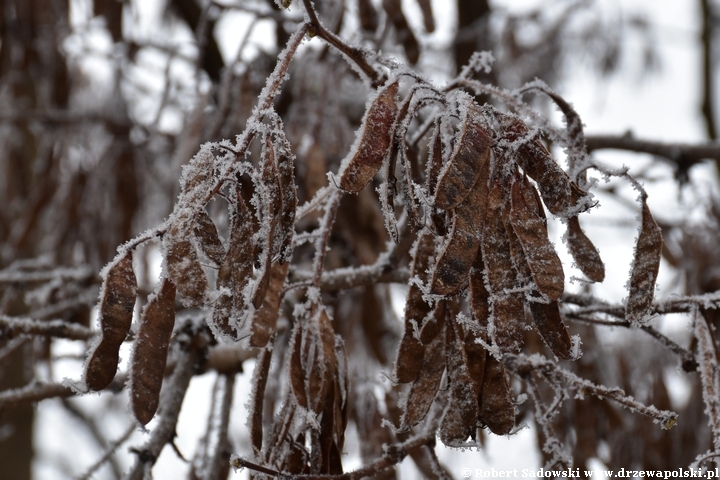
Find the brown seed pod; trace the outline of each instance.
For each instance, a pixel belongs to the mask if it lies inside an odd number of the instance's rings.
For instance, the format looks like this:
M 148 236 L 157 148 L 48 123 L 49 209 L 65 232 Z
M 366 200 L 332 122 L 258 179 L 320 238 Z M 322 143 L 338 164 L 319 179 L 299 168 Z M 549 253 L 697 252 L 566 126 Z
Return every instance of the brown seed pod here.
M 480 247 L 488 192 L 489 161 L 479 166 L 480 174 L 474 187 L 469 194 L 458 207 L 454 209 L 452 228 L 444 247 L 438 258 L 433 271 L 430 290 L 433 294 L 444 295 L 450 295 L 456 292 L 466 280 L 470 269 Z
M 560 298 L 564 290 L 564 274 L 562 264 L 552 244 L 548 238 L 546 222 L 544 211 L 534 188 L 524 176 L 515 181 L 511 190 L 511 206 L 509 219 L 513 230 L 520 242 L 528 266 L 539 291 L 553 300 Z
M 561 359 L 570 359 L 572 344 L 569 334 L 560 314 L 558 303 L 554 300 L 550 304 L 529 301 L 527 304 L 532 315 L 534 322 L 541 337 L 545 343 L 556 356 Z
M 216 225 L 210 217 L 205 209 L 201 209 L 194 217 L 194 227 L 193 231 L 203 254 L 216 265 L 220 265 L 225 257 L 226 251 L 219 237 Z
M 456 321 L 447 315 L 445 327 L 445 360 L 447 368 L 450 391 L 449 403 L 441 423 L 439 432 L 442 442 L 449 446 L 459 446 L 465 443 L 468 437 L 475 432 L 479 415 L 478 398 L 474 383 L 469 371 L 469 360 L 461 343 L 463 334 Z
M 426 318 L 420 332 L 420 340 L 423 345 L 427 345 L 433 341 L 442 329 L 444 322 L 445 311 L 447 307 L 447 300 L 439 300 L 436 304 L 432 312 Z
M 454 149 L 449 160 L 440 174 L 436 187 L 434 202 L 435 206 L 445 210 L 457 207 L 468 195 L 480 177 L 484 164 L 490 161 L 492 138 L 492 132 L 487 121 L 478 107 L 469 96 L 462 96 L 463 115 Z
M 101 336 L 99 341 L 92 350 L 85 365 L 84 380 L 88 388 L 95 391 L 103 390 L 112 382 L 117 370 L 119 359 L 119 349 L 131 328 L 134 307 L 137 290 L 137 283 L 132 264 L 133 260 L 132 251 L 129 250 L 109 268 L 103 282 L 102 297 L 99 309 Z
M 272 354 L 272 349 L 263 349 L 259 354 L 254 373 L 254 388 L 252 389 L 251 406 L 251 412 L 249 416 L 249 427 L 251 443 L 253 448 L 253 453 L 257 456 L 261 455 L 263 434 L 263 411 L 265 396 L 265 391 L 270 369 Z
M 212 325 L 217 333 L 234 338 L 237 334 L 238 325 L 233 325 L 231 321 L 232 315 L 239 316 L 246 310 L 245 288 L 251 278 L 253 266 L 253 253 L 252 238 L 253 228 L 251 214 L 247 208 L 241 194 L 237 192 L 234 211 L 230 223 L 230 233 L 229 248 L 219 268 L 216 281 L 216 287 L 221 293 L 214 305 Z
M 486 267 L 485 274 L 491 300 L 492 323 L 488 331 L 494 343 L 507 352 L 518 352 L 523 345 L 524 331 L 524 309 L 521 295 L 506 292 L 516 287 L 517 274 L 513 264 L 510 241 L 508 236 L 510 232 L 506 228 L 509 206 L 509 191 L 510 187 L 508 179 L 494 177 L 492 181 L 488 199 L 482 243 L 482 258 Z
M 171 226 L 168 232 L 163 239 L 166 251 L 166 264 L 169 277 L 177 287 L 178 292 L 184 305 L 191 307 L 201 306 L 205 304 L 208 285 L 207 278 L 200 262 L 197 250 L 190 239 L 190 227 L 189 222 L 181 222 Z
M 358 15 L 360 22 L 361 29 L 371 32 L 375 32 L 379 23 L 378 13 L 371 0 L 358 0 Z
M 529 134 L 528 128 L 520 118 L 502 114 L 500 121 L 504 139 L 510 142 L 522 141 L 523 142 L 518 148 L 515 160 L 525 172 L 537 183 L 542 199 L 549 211 L 558 216 L 570 216 L 574 215 L 587 208 L 583 204 L 588 194 L 572 182 L 569 177 L 555 161 L 539 140 L 524 140 Z
M 438 178 L 442 169 L 444 161 L 443 154 L 441 117 L 435 119 L 435 125 L 428 148 L 429 156 L 426 165 L 426 173 L 425 190 L 430 198 L 434 197 Z M 443 215 L 439 214 L 436 208 L 430 207 L 430 217 L 437 236 L 445 236 L 446 230 Z
M 265 347 L 270 339 L 275 333 L 279 316 L 279 310 L 281 298 L 281 294 L 287 275 L 289 267 L 289 263 L 280 264 L 276 262 L 271 268 L 269 287 L 261 308 L 254 312 L 251 324 L 251 329 L 252 333 L 249 342 L 251 347 Z
M 652 304 L 661 257 L 663 241 L 662 231 L 654 219 L 649 209 L 645 197 L 642 201 L 642 221 L 634 256 L 629 285 L 629 292 L 626 309 L 626 319 L 634 325 L 639 325 L 652 311 Z
M 605 269 L 604 264 L 595 246 L 582 230 L 577 216 L 573 216 L 568 219 L 567 226 L 567 233 L 565 238 L 570 252 L 578 267 L 592 282 L 603 282 L 605 277 Z
M 289 369 L 288 367 L 291 390 L 298 406 L 307 409 L 308 405 L 305 383 L 305 374 L 303 366 L 303 347 L 302 342 L 304 337 L 303 332 L 302 322 L 298 321 L 295 324 L 290 346 Z
M 427 347 L 420 374 L 412 384 L 405 403 L 400 427 L 400 431 L 406 431 L 418 424 L 425 418 L 436 396 L 445 369 L 444 354 L 444 339 L 442 335 L 438 335 Z
M 348 156 L 342 163 L 339 174 L 339 187 L 345 191 L 358 192 L 364 188 L 372 179 L 382 166 L 383 161 L 391 149 L 393 141 L 393 126 L 398 114 L 398 108 L 396 100 L 399 84 L 398 80 L 392 80 L 381 89 L 367 111 L 363 119 L 360 133 Z
M 138 421 L 143 425 L 147 424 L 153 417 L 158 407 L 161 387 L 166 365 L 169 346 L 175 319 L 175 304 L 176 289 L 173 283 L 168 278 L 164 278 L 159 288 L 149 299 L 143 311 L 131 362 L 131 401 L 133 413 Z
M 398 382 L 405 383 L 414 381 L 419 374 L 423 359 L 425 347 L 416 336 L 420 329 L 426 316 L 430 313 L 431 307 L 422 299 L 422 290 L 413 282 L 410 286 L 407 296 L 405 311 L 404 332 L 398 347 L 395 364 L 395 375 Z M 430 260 L 434 252 L 435 244 L 434 237 L 428 230 L 423 230 L 419 235 L 414 251 L 413 257 L 412 276 L 425 283 Z
M 505 370 L 505 366 L 494 357 L 488 354 L 485 366 L 485 371 L 482 394 L 480 418 L 485 425 L 487 425 L 492 432 L 498 435 L 506 435 L 510 433 L 515 425 L 516 412 Z

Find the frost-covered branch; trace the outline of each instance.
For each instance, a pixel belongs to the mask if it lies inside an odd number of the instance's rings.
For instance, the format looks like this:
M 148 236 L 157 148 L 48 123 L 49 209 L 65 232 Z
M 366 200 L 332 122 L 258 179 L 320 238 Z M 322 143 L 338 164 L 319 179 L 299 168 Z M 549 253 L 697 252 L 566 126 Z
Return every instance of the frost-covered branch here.
M 591 135 L 586 137 L 586 143 L 589 151 L 605 149 L 615 149 L 649 154 L 665 158 L 684 170 L 702 161 L 710 159 L 720 160 L 720 143 L 711 142 L 702 144 L 670 143 L 638 139 L 628 134 L 619 136 L 605 135 Z
M 67 386 L 61 383 L 55 383 L 37 382 L 17 389 L 7 390 L 0 393 L 0 410 L 16 407 L 25 403 L 38 402 L 50 398 L 65 398 L 75 395 L 75 392 Z
M 0 315 L 0 338 L 11 338 L 21 335 L 37 335 L 64 338 L 75 340 L 86 340 L 91 338 L 96 334 L 92 330 L 80 325 L 68 323 L 62 320 L 41 321 L 30 318 Z
M 716 451 L 720 451 L 720 384 L 718 376 L 718 357 L 716 344 L 711 328 L 699 309 L 695 309 L 693 317 L 694 325 L 694 334 L 698 342 L 698 360 L 702 386 L 702 395 L 705 406 L 705 413 L 709 417 L 713 440 L 713 444 Z
M 670 429 L 676 424 L 678 415 L 672 411 L 660 410 L 653 406 L 647 406 L 639 402 L 619 388 L 609 388 L 601 385 L 597 385 L 590 381 L 582 378 L 562 368 L 554 362 L 539 354 L 528 355 L 520 354 L 506 354 L 505 358 L 507 366 L 522 376 L 532 371 L 539 373 L 553 384 L 565 384 L 574 391 L 579 398 L 583 398 L 587 394 L 612 400 L 634 412 L 650 417 L 664 429 Z

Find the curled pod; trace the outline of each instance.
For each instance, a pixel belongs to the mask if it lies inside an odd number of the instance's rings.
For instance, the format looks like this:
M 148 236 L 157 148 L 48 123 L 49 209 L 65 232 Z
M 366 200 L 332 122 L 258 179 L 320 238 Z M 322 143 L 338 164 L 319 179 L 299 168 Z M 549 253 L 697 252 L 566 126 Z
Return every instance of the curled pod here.
M 435 192 L 434 205 L 445 210 L 457 207 L 470 193 L 480 176 L 484 165 L 490 162 L 492 139 L 492 132 L 487 121 L 478 107 L 469 96 L 462 96 L 462 118 L 455 142 L 455 146 L 449 160 L 439 176 Z
M 110 266 L 104 279 L 99 312 L 101 336 L 99 341 L 92 350 L 85 365 L 84 380 L 89 389 L 96 391 L 106 388 L 112 381 L 116 373 L 119 360 L 119 350 L 131 327 L 134 307 L 137 291 L 137 283 L 132 264 L 133 260 L 132 251 L 128 251 Z
M 423 294 L 418 285 L 412 282 L 407 295 L 404 324 L 404 332 L 398 347 L 395 364 L 395 375 L 398 382 L 405 383 L 415 381 L 421 369 L 425 350 L 425 346 L 419 340 L 419 332 L 426 317 L 432 310 L 429 304 L 422 298 Z M 434 236 L 424 229 L 419 235 L 413 255 L 412 277 L 417 277 L 423 284 L 427 279 L 427 271 L 430 266 L 430 260 L 433 256 L 435 245 Z
M 529 137 L 530 133 L 527 126 L 520 118 L 507 115 L 503 115 L 500 120 L 503 136 L 508 142 L 518 142 L 515 160 L 528 176 L 535 180 L 543 200 L 549 211 L 558 216 L 572 216 L 587 208 L 588 194 L 571 181 L 569 177 L 555 161 L 539 140 Z
M 442 251 L 438 257 L 432 276 L 430 291 L 434 294 L 443 295 L 450 295 L 456 292 L 466 280 L 471 267 L 477 255 L 481 242 L 488 192 L 489 161 L 480 166 L 478 179 L 474 187 L 469 194 L 458 207 L 453 210 L 452 228 Z
M 548 296 L 552 301 L 559 299 L 564 290 L 564 275 L 562 263 L 548 237 L 546 221 L 543 208 L 535 190 L 526 177 L 522 176 L 514 182 L 511 191 L 511 204 L 509 220 L 513 230 L 520 242 L 528 266 L 539 291 Z
M 151 295 L 142 313 L 131 364 L 131 401 L 133 413 L 138 421 L 143 425 L 147 424 L 155 414 L 158 407 L 161 388 L 166 365 L 169 346 L 175 319 L 175 311 L 174 307 L 176 292 L 174 284 L 168 278 L 164 278 L 158 290 Z
M 366 186 L 380 169 L 385 158 L 390 152 L 393 141 L 393 128 L 398 112 L 396 97 L 399 85 L 398 80 L 392 80 L 382 87 L 370 105 L 362 121 L 360 131 L 348 157 L 343 160 L 339 174 L 339 188 L 349 192 L 358 192 Z
M 644 196 L 642 202 L 641 225 L 640 231 L 635 249 L 629 285 L 629 291 L 626 309 L 626 319 L 634 325 L 640 325 L 652 311 L 652 305 L 662 252 L 663 240 L 662 231 L 656 222 L 650 211 Z

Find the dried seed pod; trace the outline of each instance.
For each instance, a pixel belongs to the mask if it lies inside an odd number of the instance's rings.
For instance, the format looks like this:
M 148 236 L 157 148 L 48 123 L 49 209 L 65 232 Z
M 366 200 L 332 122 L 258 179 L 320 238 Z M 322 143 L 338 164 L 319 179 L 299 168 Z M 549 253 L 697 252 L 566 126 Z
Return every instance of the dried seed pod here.
M 465 443 L 468 437 L 475 432 L 479 415 L 478 402 L 478 394 L 475 389 L 474 383 L 469 371 L 469 361 L 461 342 L 462 332 L 454 319 L 447 315 L 445 327 L 445 356 L 450 390 L 449 403 L 441 423 L 439 432 L 442 442 L 449 446 L 459 446 Z
M 515 234 L 521 243 L 525 258 L 534 280 L 540 292 L 546 295 L 552 300 L 558 300 L 564 291 L 564 274 L 562 264 L 552 244 L 548 238 L 545 215 L 534 188 L 524 176 L 514 182 L 511 192 L 511 206 L 509 220 Z
M 359 192 L 369 183 L 382 166 L 383 161 L 391 149 L 393 141 L 393 126 L 398 114 L 398 108 L 396 100 L 399 84 L 398 80 L 392 80 L 382 87 L 368 109 L 363 119 L 361 130 L 349 154 L 342 163 L 339 174 L 339 188 L 351 192 Z
M 92 350 L 85 365 L 84 380 L 89 389 L 97 391 L 104 389 L 112 382 L 117 370 L 119 359 L 119 349 L 131 328 L 134 307 L 137 290 L 137 283 L 132 264 L 133 260 L 132 251 L 129 250 L 110 266 L 104 279 L 99 310 L 101 336 L 99 341 Z
M 358 0 L 358 15 L 360 22 L 361 29 L 371 32 L 376 32 L 379 22 L 378 14 L 371 0 Z
M 253 266 L 253 257 L 252 234 L 253 230 L 251 214 L 247 208 L 241 194 L 237 192 L 233 214 L 230 220 L 230 233 L 229 248 L 219 268 L 216 281 L 217 290 L 221 292 L 214 305 L 212 324 L 215 333 L 233 338 L 237 335 L 238 325 L 233 325 L 231 319 L 242 315 L 246 308 L 245 288 L 251 278 Z
M 265 397 L 265 393 L 271 362 L 272 354 L 272 350 L 268 349 L 263 349 L 260 353 L 255 368 L 251 404 L 251 412 L 249 416 L 249 427 L 251 443 L 253 448 L 253 453 L 257 456 L 261 455 L 263 434 L 262 422 L 263 420 L 263 410 Z
M 571 181 L 569 177 L 555 161 L 539 140 L 535 139 L 524 140 L 529 136 L 529 129 L 521 119 L 507 115 L 502 115 L 500 119 L 503 136 L 509 142 L 522 142 L 517 148 L 515 160 L 520 166 L 537 184 L 543 201 L 547 207 L 554 215 L 563 216 L 572 216 L 587 208 L 587 200 L 588 194 Z
M 639 325 L 652 311 L 652 303 L 661 257 L 663 241 L 662 231 L 651 214 L 644 196 L 642 200 L 641 228 L 635 250 L 629 285 L 629 292 L 626 309 L 626 319 L 635 325 Z
M 430 289 L 432 293 L 440 295 L 450 295 L 456 292 L 466 280 L 470 269 L 480 247 L 488 192 L 489 162 L 485 161 L 479 168 L 480 174 L 474 187 L 469 194 L 458 207 L 454 209 L 453 224 L 447 240 L 433 271 Z
M 420 374 L 417 379 L 413 382 L 404 405 L 404 411 L 401 420 L 400 431 L 406 431 L 418 424 L 425 418 L 433 402 L 438 391 L 445 367 L 444 356 L 444 336 L 438 335 L 427 347 Z
M 208 285 L 207 277 L 200 262 L 197 250 L 191 241 L 189 232 L 190 228 L 189 221 L 173 224 L 163 239 L 166 252 L 166 263 L 169 277 L 177 287 L 178 292 L 184 305 L 191 307 L 201 306 L 205 304 Z
M 205 209 L 201 209 L 194 217 L 194 227 L 193 231 L 203 254 L 216 265 L 220 265 L 225 257 L 226 251 L 219 237 L 216 225 L 210 217 Z
M 493 340 L 503 351 L 516 352 L 522 348 L 524 333 L 524 309 L 521 295 L 506 293 L 516 287 L 517 274 L 513 266 L 509 235 L 505 225 L 509 208 L 509 187 L 507 179 L 495 178 L 491 182 L 492 186 L 489 193 L 481 247 L 483 260 L 486 267 L 485 274 L 490 295 L 491 301 L 492 322 L 489 328 L 490 335 Z
M 275 333 L 279 316 L 279 311 L 282 289 L 285 283 L 289 267 L 289 263 L 279 264 L 277 263 L 272 266 L 268 290 L 261 307 L 254 313 L 251 325 L 252 334 L 249 340 L 250 346 L 255 347 L 265 347 L 270 339 Z
M 131 366 L 131 400 L 133 413 L 138 421 L 143 425 L 147 424 L 153 417 L 158 407 L 161 387 L 166 365 L 169 346 L 175 319 L 175 304 L 176 289 L 173 282 L 164 277 L 159 289 L 149 299 L 147 304 L 143 310 L 132 359 Z
M 290 346 L 289 369 L 288 367 L 291 390 L 298 406 L 307 409 L 308 405 L 307 396 L 305 386 L 305 374 L 303 366 L 303 350 L 302 341 L 304 337 L 302 323 L 298 321 L 295 324 Z
M 492 138 L 492 132 L 489 125 L 476 104 L 469 96 L 463 96 L 462 106 L 463 114 L 454 149 L 449 160 L 440 174 L 437 184 L 435 193 L 434 204 L 441 209 L 450 209 L 460 205 L 479 179 L 484 164 L 490 161 Z
M 426 165 L 426 173 L 425 190 L 430 198 L 434 197 L 438 178 L 442 169 L 444 161 L 443 157 L 442 132 L 441 118 L 439 117 L 435 120 L 435 125 L 428 148 L 429 156 Z M 445 223 L 443 217 L 438 212 L 436 208 L 430 207 L 430 217 L 434 227 L 436 235 L 443 237 L 446 233 Z
M 407 296 L 405 311 L 404 332 L 399 344 L 395 364 L 395 375 L 398 382 L 405 383 L 414 381 L 419 374 L 423 359 L 425 347 L 418 338 L 418 333 L 426 316 L 430 313 L 431 307 L 422 298 L 422 292 L 416 283 L 412 283 L 410 287 Z M 413 254 L 412 276 L 417 277 L 425 284 L 430 261 L 434 252 L 435 244 L 434 237 L 428 230 L 423 230 L 419 235 Z
M 527 303 L 535 324 L 540 335 L 544 342 L 557 357 L 561 359 L 570 359 L 571 355 L 572 343 L 569 334 L 560 314 L 558 303 L 554 300 L 549 304 L 531 301 Z
M 567 233 L 565 237 L 569 250 L 579 269 L 593 282 L 603 282 L 605 277 L 605 269 L 604 264 L 595 246 L 582 230 L 577 216 L 573 216 L 568 219 L 567 226 Z
M 506 374 L 504 365 L 491 355 L 488 354 L 486 361 L 481 403 L 481 411 L 480 416 L 483 423 L 488 426 L 491 431 L 498 435 L 506 435 L 510 433 L 515 425 L 515 420 L 516 412 Z
M 486 268 L 482 257 L 482 249 L 479 249 L 470 274 L 470 305 L 473 318 L 480 328 L 486 328 L 487 326 L 490 313 L 489 296 L 485 283 L 484 272 Z
M 428 345 L 435 339 L 442 329 L 446 307 L 446 300 L 441 300 L 436 303 L 434 310 L 426 317 L 420 332 L 420 340 L 423 345 Z

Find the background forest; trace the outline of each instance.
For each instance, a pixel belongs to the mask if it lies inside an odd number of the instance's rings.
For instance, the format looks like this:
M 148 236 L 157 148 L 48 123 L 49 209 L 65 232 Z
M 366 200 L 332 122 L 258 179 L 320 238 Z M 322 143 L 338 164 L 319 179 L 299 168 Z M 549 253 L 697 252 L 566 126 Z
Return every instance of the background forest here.
M 272 478 L 283 474 L 303 478 L 461 478 L 461 468 L 632 469 L 714 468 L 720 452 L 720 385 L 716 331 L 720 284 L 717 112 L 720 6 L 709 0 L 677 2 L 422 0 L 156 0 L 3 0 L 0 4 L 0 439 L 3 478 Z

